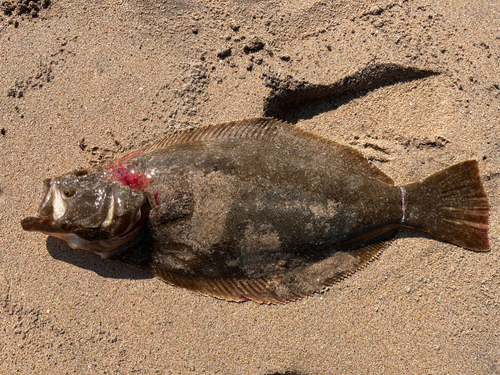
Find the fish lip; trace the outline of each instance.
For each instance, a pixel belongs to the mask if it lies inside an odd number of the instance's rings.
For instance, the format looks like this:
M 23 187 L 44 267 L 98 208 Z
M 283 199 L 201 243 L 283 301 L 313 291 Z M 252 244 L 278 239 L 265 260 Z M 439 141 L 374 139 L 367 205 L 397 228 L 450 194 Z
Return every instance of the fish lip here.
M 37 217 L 27 217 L 21 220 L 21 224 L 24 230 L 28 231 L 32 231 L 46 233 L 51 234 L 49 233 L 54 233 L 61 232 L 61 229 L 56 226 L 54 220 L 44 217 L 45 218 Z

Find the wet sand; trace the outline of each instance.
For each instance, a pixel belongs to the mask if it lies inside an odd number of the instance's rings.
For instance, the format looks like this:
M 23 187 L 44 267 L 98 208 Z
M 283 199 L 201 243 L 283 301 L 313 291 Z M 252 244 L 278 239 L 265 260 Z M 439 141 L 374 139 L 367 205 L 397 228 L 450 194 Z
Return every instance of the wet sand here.
M 500 6 L 499 2 L 442 1 L 436 4 L 422 1 L 338 2 L 321 1 L 252 2 L 179 1 L 35 2 L 24 8 L 19 0 L 0 5 L 0 370 L 4 374 L 84 373 L 155 374 L 392 374 L 500 374 L 500 261 L 499 257 L 500 125 Z M 232 303 L 198 295 L 166 284 L 149 274 L 107 261 L 94 254 L 69 248 L 63 241 L 23 231 L 19 220 L 35 213 L 44 180 L 76 168 L 106 162 L 173 131 L 207 124 L 263 115 L 277 116 L 320 135 L 355 147 L 399 184 L 418 179 L 459 161 L 478 159 L 484 186 L 490 200 L 490 253 L 475 253 L 410 230 L 403 230 L 375 263 L 322 293 L 286 304 Z

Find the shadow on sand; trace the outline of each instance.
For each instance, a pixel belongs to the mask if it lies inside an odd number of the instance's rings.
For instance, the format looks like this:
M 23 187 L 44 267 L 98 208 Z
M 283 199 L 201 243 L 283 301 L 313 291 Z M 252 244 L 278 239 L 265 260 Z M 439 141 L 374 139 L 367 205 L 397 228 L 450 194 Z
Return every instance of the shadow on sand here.
M 123 264 L 103 259 L 98 255 L 89 251 L 70 248 L 66 242 L 57 238 L 49 236 L 46 241 L 47 250 L 54 259 L 68 263 L 94 272 L 100 276 L 107 278 L 122 279 L 146 279 L 154 277 L 152 273 L 136 269 Z

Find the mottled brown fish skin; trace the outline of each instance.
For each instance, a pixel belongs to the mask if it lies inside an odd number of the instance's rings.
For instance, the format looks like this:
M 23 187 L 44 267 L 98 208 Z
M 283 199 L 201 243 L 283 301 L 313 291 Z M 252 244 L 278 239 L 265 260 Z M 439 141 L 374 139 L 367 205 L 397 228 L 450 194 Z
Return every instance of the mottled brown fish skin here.
M 302 131 L 288 124 L 273 119 L 257 118 L 212 126 L 168 137 L 122 158 L 107 167 L 77 178 L 100 180 L 123 187 L 121 202 L 108 198 L 112 205 L 107 212 L 100 207 L 100 228 L 78 229 L 84 233 L 100 233 L 107 242 L 98 249 L 102 256 L 150 271 L 169 283 L 200 293 L 237 301 L 252 300 L 265 303 L 280 302 L 301 297 L 319 291 L 351 274 L 376 258 L 395 235 L 397 227 L 406 226 L 428 232 L 440 238 L 470 249 L 481 251 L 489 249 L 487 234 L 489 206 L 480 181 L 477 163 L 473 161 L 458 164 L 418 182 L 400 187 L 393 186 L 391 179 L 371 164 L 356 150 Z M 62 215 L 52 230 L 47 230 L 47 219 L 28 218 L 23 220 L 24 229 L 54 233 L 62 230 Z M 114 219 L 115 205 L 120 206 L 120 220 L 128 225 L 127 232 L 119 236 L 106 234 Z M 143 192 L 147 202 L 128 203 L 128 196 L 132 196 L 126 189 Z M 63 233 L 56 235 L 75 245 L 81 243 Z M 82 243 L 93 252 L 97 240 Z M 59 206 L 72 203 L 69 197 L 64 203 L 53 200 Z
M 259 279 L 286 273 L 289 267 L 305 267 L 332 252 L 329 248 L 379 228 L 387 227 L 401 220 L 401 194 L 399 188 L 359 175 L 354 175 L 326 164 L 312 163 L 290 147 L 283 145 L 277 150 L 267 139 L 252 142 L 230 141 L 176 146 L 151 153 L 149 160 L 140 155 L 131 161 L 139 171 L 146 167 L 160 169 L 155 162 L 171 166 L 155 174 L 155 181 L 150 187 L 157 195 L 158 206 L 169 205 L 164 217 L 154 216 L 152 223 L 155 229 L 154 237 L 158 239 L 155 247 L 153 267 L 179 273 L 186 277 Z M 170 202 L 188 202 L 191 212 L 182 206 L 185 216 L 179 215 Z

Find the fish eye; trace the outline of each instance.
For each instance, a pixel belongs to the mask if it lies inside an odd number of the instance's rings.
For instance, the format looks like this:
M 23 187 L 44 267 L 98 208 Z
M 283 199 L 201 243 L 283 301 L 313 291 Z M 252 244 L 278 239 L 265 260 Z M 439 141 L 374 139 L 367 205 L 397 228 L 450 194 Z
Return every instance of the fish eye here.
M 72 197 L 76 192 L 77 191 L 73 188 L 68 188 L 64 190 L 63 191 L 64 196 L 68 197 Z
M 75 174 L 73 175 L 79 176 L 83 176 L 88 174 L 88 170 L 87 169 L 82 167 L 79 167 L 75 169 L 73 173 Z

